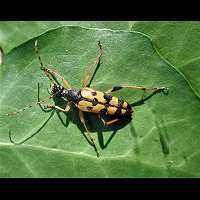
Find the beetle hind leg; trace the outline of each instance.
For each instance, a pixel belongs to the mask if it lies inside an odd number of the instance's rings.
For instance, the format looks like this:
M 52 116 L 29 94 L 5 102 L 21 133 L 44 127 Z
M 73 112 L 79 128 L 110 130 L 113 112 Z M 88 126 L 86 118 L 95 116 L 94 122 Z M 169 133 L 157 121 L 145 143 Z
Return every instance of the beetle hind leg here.
M 144 99 L 144 95 L 147 90 L 156 91 L 154 92 L 158 91 L 162 91 L 166 93 L 168 92 L 168 88 L 164 87 L 156 88 L 150 88 L 142 87 L 134 86 L 130 86 L 123 84 L 122 85 L 116 86 L 106 91 L 105 93 L 109 94 L 116 91 L 126 88 L 137 90 L 141 90 L 145 92 L 143 93 L 142 97 L 142 101 Z
M 169 89 L 165 87 L 155 88 L 150 88 L 142 87 L 134 86 L 130 86 L 123 84 L 122 85 L 116 86 L 106 91 L 106 93 L 111 93 L 117 91 L 121 89 L 127 88 L 131 89 L 140 90 L 146 91 L 147 90 L 155 90 L 153 91 L 160 90 L 167 90 Z
M 104 126 L 107 126 L 112 125 L 118 122 L 122 121 L 122 119 L 116 118 L 106 121 L 100 114 L 97 115 L 98 117 L 102 122 Z

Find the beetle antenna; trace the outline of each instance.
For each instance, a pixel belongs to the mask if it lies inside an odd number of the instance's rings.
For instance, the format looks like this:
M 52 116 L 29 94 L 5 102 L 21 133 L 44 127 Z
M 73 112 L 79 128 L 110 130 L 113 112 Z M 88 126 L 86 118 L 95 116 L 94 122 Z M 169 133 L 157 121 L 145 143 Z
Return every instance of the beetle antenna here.
M 35 41 L 35 52 L 37 56 L 41 66 L 41 69 L 45 68 L 44 67 L 42 60 L 39 54 L 38 47 L 38 43 L 36 39 Z
M 44 72 L 49 79 L 51 83 L 55 83 L 55 82 L 52 78 L 52 76 L 51 78 L 52 74 L 49 69 L 46 68 L 43 63 L 41 57 L 39 53 L 38 46 L 38 42 L 39 41 L 35 40 L 35 52 L 37 56 L 40 63 L 40 68 L 43 72 L 44 70 Z
M 52 95 L 47 98 L 42 100 L 35 103 L 33 103 L 29 105 L 14 112 L 8 113 L 5 115 L 9 116 L 14 115 L 26 110 L 27 109 L 37 105 L 41 105 L 39 104 L 44 103 L 53 97 L 53 95 Z
M 39 133 L 39 132 L 47 123 L 52 117 L 54 113 L 53 111 L 49 117 L 39 129 L 35 132 L 29 136 L 24 139 L 20 141 L 18 141 L 18 142 L 13 140 L 11 134 L 11 130 L 9 130 L 9 136 L 10 142 L 16 145 L 19 145 L 27 141 L 37 134 Z

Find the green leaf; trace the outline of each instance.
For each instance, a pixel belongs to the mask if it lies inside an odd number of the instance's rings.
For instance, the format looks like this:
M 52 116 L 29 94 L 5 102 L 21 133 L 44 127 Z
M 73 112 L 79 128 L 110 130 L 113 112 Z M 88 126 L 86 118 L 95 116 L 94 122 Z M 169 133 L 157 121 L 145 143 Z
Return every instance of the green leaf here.
M 131 29 L 135 31 L 139 31 L 144 33 L 148 35 L 152 40 L 158 52 L 169 62 L 184 75 L 186 79 L 194 90 L 197 95 L 200 96 L 200 78 L 199 80 L 200 72 L 200 58 L 199 60 L 200 52 L 200 22 L 186 22 L 138 22 L 134 23 Z
M 64 26 L 76 25 L 85 27 L 90 28 L 102 28 L 115 29 L 113 30 L 120 29 L 128 29 L 128 27 L 131 27 L 131 22 L 119 21 L 120 22 L 114 21 L 116 22 L 108 21 L 56 21 L 52 22 L 46 21 L 35 21 L 37 22 L 31 21 L 32 22 L 22 21 L 13 22 L 9 21 L 11 22 L 0 22 L 0 45 L 4 50 L 7 54 L 10 50 L 27 41 L 32 38 L 37 36 L 49 30 Z
M 75 88 L 79 89 L 85 73 L 94 62 L 98 51 L 97 41 L 101 41 L 104 51 L 101 64 L 92 82 L 91 87 L 98 90 L 105 91 L 114 86 L 122 84 L 150 87 L 160 87 L 164 86 L 170 88 L 168 96 L 161 92 L 152 96 L 142 104 L 137 104 L 143 92 L 126 89 L 116 92 L 115 95 L 121 96 L 130 103 L 135 103 L 133 120 L 125 126 L 103 127 L 94 115 L 87 115 L 88 123 L 93 131 L 92 135 L 96 140 L 101 155 L 99 159 L 82 134 L 83 128 L 78 117 L 77 109 L 71 109 L 68 114 L 57 112 L 43 112 L 38 105 L 13 116 L 6 116 L 5 114 L 24 107 L 32 102 L 37 102 L 38 94 L 38 81 L 40 85 L 40 100 L 49 96 L 47 90 L 50 82 L 40 68 L 39 62 L 34 51 L 34 38 L 14 49 L 6 55 L 4 63 L 1 67 L 0 86 L 1 119 L 0 134 L 0 177 L 7 177 L 196 177 L 200 176 L 199 156 L 200 137 L 199 133 L 200 109 L 199 99 L 180 73 L 162 59 L 154 48 L 150 40 L 146 35 L 136 32 L 117 31 L 90 29 L 78 27 L 61 27 L 41 35 L 38 39 L 38 44 L 41 57 L 45 65 L 63 75 Z M 34 137 L 20 145 L 14 145 L 10 143 L 8 134 L 10 128 L 13 140 L 18 141 L 38 132 Z M 149 96 L 149 92 L 144 95 Z

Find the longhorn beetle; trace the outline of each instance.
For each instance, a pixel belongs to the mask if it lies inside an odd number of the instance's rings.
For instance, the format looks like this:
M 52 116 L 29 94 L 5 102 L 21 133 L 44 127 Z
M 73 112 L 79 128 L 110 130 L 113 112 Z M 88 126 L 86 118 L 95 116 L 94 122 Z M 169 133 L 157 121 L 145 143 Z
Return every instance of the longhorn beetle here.
M 43 71 L 50 81 L 51 89 L 50 96 L 42 101 L 38 101 L 35 105 L 39 105 L 46 102 L 47 100 L 55 97 L 58 98 L 64 98 L 68 100 L 66 105 L 64 109 L 56 105 L 46 105 L 45 108 L 52 108 L 66 113 L 70 110 L 72 103 L 78 108 L 80 120 L 83 125 L 85 129 L 86 133 L 84 133 L 86 137 L 95 150 L 98 158 L 99 154 L 94 138 L 89 131 L 85 121 L 84 112 L 88 112 L 95 113 L 105 126 L 111 125 L 124 120 L 124 118 L 131 117 L 133 110 L 130 104 L 122 99 L 112 95 L 112 93 L 121 89 L 126 88 L 147 91 L 145 90 L 150 90 L 159 91 L 168 89 L 164 87 L 158 88 L 149 88 L 134 86 L 122 85 L 116 86 L 106 91 L 99 91 L 89 88 L 89 85 L 96 70 L 100 62 L 102 55 L 103 51 L 102 44 L 98 42 L 99 51 L 96 59 L 94 64 L 93 64 L 83 80 L 81 89 L 79 90 L 73 88 L 69 82 L 69 81 L 55 71 L 45 67 L 39 54 L 37 40 L 35 42 L 35 52 L 39 60 L 40 64 L 40 69 Z M 13 115 L 33 106 L 34 105 L 30 105 L 13 113 L 6 114 L 9 115 Z M 14 142 L 11 137 L 11 132 L 9 132 L 10 141 L 15 144 L 20 144 L 27 140 L 26 139 L 21 142 Z M 59 84 L 55 80 L 55 76 L 63 81 L 63 86 Z M 110 120 L 106 121 L 104 116 L 110 116 L 115 117 Z

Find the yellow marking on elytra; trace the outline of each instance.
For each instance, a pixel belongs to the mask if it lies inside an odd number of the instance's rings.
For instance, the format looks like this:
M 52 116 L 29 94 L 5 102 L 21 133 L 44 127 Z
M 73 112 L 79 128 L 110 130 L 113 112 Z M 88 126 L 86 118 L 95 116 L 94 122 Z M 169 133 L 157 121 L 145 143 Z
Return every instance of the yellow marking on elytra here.
M 84 100 L 80 101 L 78 104 L 78 108 L 83 111 L 89 112 L 88 108 L 86 107 L 93 107 L 92 103 Z
M 109 103 L 109 104 L 114 106 L 118 106 L 118 98 L 113 96 L 110 102 Z
M 97 94 L 96 97 L 98 101 L 98 102 L 102 103 L 106 103 L 107 102 L 105 98 L 104 97 L 104 93 L 102 92 L 96 91 Z
M 95 90 L 88 88 L 83 88 L 81 91 L 81 96 L 85 98 L 93 100 L 94 99 L 94 95 L 93 97 L 92 92 L 97 92 Z
M 107 102 L 104 97 L 104 93 L 99 91 L 94 90 L 90 88 L 83 88 L 81 91 L 81 93 L 82 97 L 92 100 L 94 100 L 95 97 L 97 99 L 99 103 L 105 103 Z M 95 95 L 92 94 L 95 93 Z
M 99 111 L 105 108 L 105 106 L 101 104 L 97 104 L 96 106 L 93 106 L 93 108 L 92 112 L 97 113 L 101 112 Z
M 109 106 L 108 109 L 108 114 L 113 115 L 114 115 L 117 109 L 116 107 Z
M 128 105 L 127 102 L 124 102 L 122 106 L 123 108 L 127 108 Z
M 126 112 L 126 110 L 125 109 L 121 109 L 121 113 L 123 116 Z

